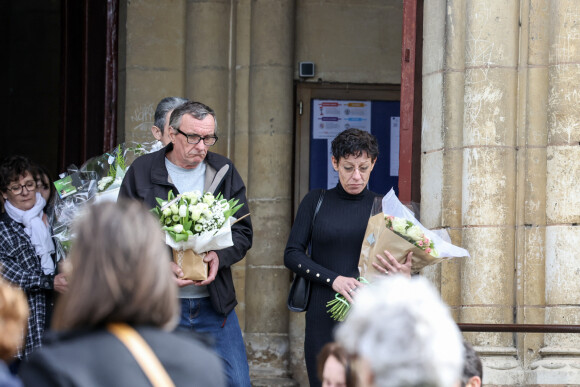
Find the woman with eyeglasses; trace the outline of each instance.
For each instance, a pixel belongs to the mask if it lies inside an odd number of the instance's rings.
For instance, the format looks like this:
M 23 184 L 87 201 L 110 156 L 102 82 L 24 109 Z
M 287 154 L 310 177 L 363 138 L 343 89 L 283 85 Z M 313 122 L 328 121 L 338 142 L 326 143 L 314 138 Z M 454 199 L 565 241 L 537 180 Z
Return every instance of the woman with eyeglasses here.
M 66 292 L 67 282 L 63 274 L 57 274 L 55 248 L 44 209 L 46 201 L 37 190 L 37 183 L 35 179 L 35 166 L 24 156 L 10 156 L 0 163 L 0 190 L 4 203 L 5 212 L 0 215 L 0 253 L 1 275 L 8 281 L 23 290 L 26 294 L 30 311 L 25 343 L 18 356 L 20 359 L 25 358 L 36 348 L 41 346 L 43 334 L 50 320 L 52 309 L 54 292 Z
M 338 174 L 338 183 L 334 188 L 324 191 L 317 189 L 310 191 L 300 203 L 288 240 L 284 255 L 285 266 L 311 282 L 311 292 L 305 318 L 305 331 L 304 354 L 310 387 L 316 387 L 321 385 L 316 373 L 316 358 L 325 344 L 333 340 L 333 332 L 338 323 L 327 312 L 327 304 L 339 292 L 350 304 L 357 290 L 365 285 L 357 279 L 359 275 L 358 264 L 361 248 L 367 225 L 375 200 L 379 195 L 369 190 L 367 186 L 379 153 L 378 143 L 376 137 L 365 131 L 353 127 L 340 132 L 331 143 L 332 154 L 331 159 L 333 168 Z M 404 264 L 400 264 L 387 254 L 391 264 L 389 271 L 401 273 L 410 277 L 411 259 Z M 306 253 L 309 244 L 311 253 L 310 258 Z

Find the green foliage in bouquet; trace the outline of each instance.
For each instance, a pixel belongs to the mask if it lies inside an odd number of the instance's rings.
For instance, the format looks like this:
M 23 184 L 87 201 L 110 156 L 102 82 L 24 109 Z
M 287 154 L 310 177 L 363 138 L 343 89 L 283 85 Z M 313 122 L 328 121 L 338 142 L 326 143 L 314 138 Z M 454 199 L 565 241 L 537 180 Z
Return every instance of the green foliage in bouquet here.
M 327 311 L 331 316 L 333 320 L 341 322 L 345 319 L 349 312 L 352 305 L 347 301 L 345 297 L 339 293 L 335 293 L 335 298 L 328 302 L 326 305 L 328 309 Z M 359 277 L 358 279 L 360 283 L 370 284 L 364 277 Z
M 238 204 L 239 199 L 232 199 L 228 200 L 224 199 L 220 192 L 216 197 L 210 192 L 202 194 L 198 191 L 188 192 L 176 196 L 170 190 L 167 200 L 156 198 L 158 204 L 155 208 L 151 210 L 158 218 L 163 230 L 167 232 L 175 242 L 181 242 L 186 241 L 191 237 L 206 232 L 215 232 L 219 230 L 231 216 L 233 216 L 244 204 Z

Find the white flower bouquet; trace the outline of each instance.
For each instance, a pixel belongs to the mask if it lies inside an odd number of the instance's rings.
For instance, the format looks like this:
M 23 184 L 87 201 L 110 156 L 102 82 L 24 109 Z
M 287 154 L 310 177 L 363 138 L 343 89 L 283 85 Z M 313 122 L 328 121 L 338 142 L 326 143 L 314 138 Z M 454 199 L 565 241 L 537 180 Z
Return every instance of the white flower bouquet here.
M 198 191 L 188 192 L 175 196 L 171 190 L 166 201 L 157 197 L 158 206 L 151 210 L 159 219 L 161 225 L 166 234 L 166 242 L 173 250 L 174 261 L 181 267 L 184 273 L 184 279 L 199 280 L 206 280 L 208 275 L 207 264 L 203 260 L 207 251 L 220 250 L 233 245 L 231 227 L 235 220 L 233 216 L 244 204 L 239 204 L 237 199 L 226 200 L 219 193 L 216 198 L 210 191 L 203 194 Z
M 445 238 L 439 234 L 424 227 L 414 216 L 412 212 L 399 201 L 392 189 L 382 198 L 382 211 L 370 217 L 362 244 L 358 267 L 360 275 L 359 280 L 366 283 L 372 283 L 377 276 L 384 276 L 372 264 L 376 259 L 377 254 L 384 255 L 385 250 L 389 251 L 399 263 L 405 263 L 408 252 L 413 251 L 411 271 L 416 272 L 429 265 L 435 264 L 453 257 L 469 257 L 469 251 L 448 242 L 449 238 Z M 343 296 L 337 293 L 334 299 L 327 303 L 328 311 L 334 320 L 343 321 L 351 307 Z
M 468 251 L 448 242 L 439 234 L 426 228 L 415 218 L 413 213 L 399 201 L 392 189 L 382 198 L 382 213 L 372 216 L 369 220 L 363 241 L 359 263 L 360 275 L 371 282 L 373 276 L 379 274 L 372 265 L 377 254 L 384 255 L 383 251 L 388 250 L 400 263 L 404 263 L 409 250 L 413 252 L 411 271 L 416 272 L 427 266 L 434 264 L 453 257 L 469 257 Z

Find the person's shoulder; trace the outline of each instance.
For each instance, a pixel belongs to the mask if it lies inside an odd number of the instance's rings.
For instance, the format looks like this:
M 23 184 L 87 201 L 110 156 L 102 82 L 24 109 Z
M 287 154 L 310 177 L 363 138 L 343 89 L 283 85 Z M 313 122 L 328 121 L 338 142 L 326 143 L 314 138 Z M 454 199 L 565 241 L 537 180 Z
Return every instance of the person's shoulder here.
M 301 203 L 306 204 L 310 204 L 317 203 L 319 199 L 323 196 L 325 197 L 328 193 L 328 190 L 324 189 L 313 189 L 308 192 L 304 197 L 301 202 Z
M 5 387 L 21 387 L 22 385 L 20 379 L 12 374 L 11 373 L 7 366 L 4 362 L 0 361 L 0 386 Z
M 0 213 L 0 227 L 6 227 L 7 224 L 10 223 L 11 218 L 9 216 L 6 212 L 2 212 L 4 213 Z
M 206 162 L 212 166 L 213 168 L 218 169 L 222 167 L 227 164 L 233 166 L 233 162 L 227 157 L 213 152 L 208 152 L 206 156 Z
M 202 358 L 206 360 L 205 364 L 209 367 L 219 367 L 220 363 L 217 355 L 211 346 L 212 343 L 199 334 L 191 331 L 182 331 L 178 329 L 174 331 L 166 331 L 158 328 L 150 327 L 139 327 L 138 331 L 158 355 L 162 359 L 169 357 Z
M 173 331 L 168 331 L 153 327 L 139 327 L 138 330 L 147 340 L 151 340 L 153 344 L 162 342 L 166 345 L 170 347 L 174 345 L 179 345 L 183 350 L 188 351 L 187 347 L 203 351 L 207 350 L 211 352 L 211 342 L 206 339 L 206 337 L 194 332 L 177 329 Z
M 136 158 L 131 165 L 133 167 L 138 167 L 143 165 L 147 165 L 151 163 L 155 160 L 160 157 L 164 157 L 165 152 L 164 150 L 165 148 L 160 149 L 160 150 L 142 155 Z

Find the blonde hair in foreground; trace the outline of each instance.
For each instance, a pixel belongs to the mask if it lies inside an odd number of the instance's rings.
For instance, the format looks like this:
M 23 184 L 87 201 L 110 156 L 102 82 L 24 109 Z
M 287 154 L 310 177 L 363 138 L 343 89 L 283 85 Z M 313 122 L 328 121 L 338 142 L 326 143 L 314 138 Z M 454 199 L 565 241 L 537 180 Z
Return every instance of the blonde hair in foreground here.
M 169 254 L 161 229 L 156 219 L 138 202 L 121 200 L 117 203 L 105 202 L 91 205 L 75 225 L 74 231 L 75 237 L 69 257 L 72 268 L 68 276 L 70 290 L 57 301 L 53 322 L 55 330 L 63 330 L 98 327 L 111 322 L 123 322 L 133 325 L 148 325 L 171 329 L 176 325 L 178 310 L 177 287 L 172 277 Z
M 22 345 L 26 331 L 28 315 L 29 315 L 28 305 L 23 291 L 18 288 L 13 287 L 3 280 L 0 280 L 0 359 L 8 363 L 17 353 L 18 348 Z

